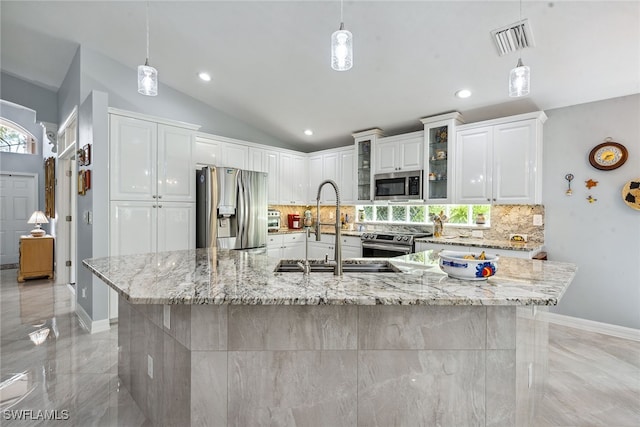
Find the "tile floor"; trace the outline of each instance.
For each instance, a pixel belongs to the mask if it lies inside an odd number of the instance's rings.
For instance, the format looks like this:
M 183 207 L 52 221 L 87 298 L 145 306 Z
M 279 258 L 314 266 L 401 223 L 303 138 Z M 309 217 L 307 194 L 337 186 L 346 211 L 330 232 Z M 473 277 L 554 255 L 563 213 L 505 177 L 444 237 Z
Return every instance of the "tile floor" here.
M 15 268 L 0 271 L 0 416 L 0 426 L 68 425 L 73 426 L 151 426 L 125 388 L 120 388 L 117 373 L 117 324 L 109 331 L 91 335 L 82 328 L 75 313 L 74 297 L 69 287 L 44 280 L 32 280 L 18 285 Z M 561 426 L 640 426 L 640 343 L 550 324 L 549 373 L 546 392 L 534 422 L 534 427 Z M 58 418 L 69 417 L 68 421 L 10 421 L 6 411 L 32 410 L 32 416 L 42 415 L 36 411 L 56 410 Z

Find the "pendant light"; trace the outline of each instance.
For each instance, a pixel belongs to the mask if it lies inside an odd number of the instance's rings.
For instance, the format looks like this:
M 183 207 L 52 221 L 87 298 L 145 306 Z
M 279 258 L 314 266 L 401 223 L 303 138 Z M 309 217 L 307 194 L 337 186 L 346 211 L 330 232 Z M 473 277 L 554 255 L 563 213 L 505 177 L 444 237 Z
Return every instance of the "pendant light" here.
M 138 92 L 143 95 L 152 96 L 156 96 L 158 91 L 158 74 L 156 69 L 149 65 L 149 3 L 147 0 L 146 9 L 146 57 L 145 64 L 138 66 Z
M 352 68 L 353 62 L 353 37 L 351 32 L 344 29 L 343 16 L 343 0 L 341 0 L 341 21 L 339 29 L 332 34 L 331 39 L 331 68 L 337 71 L 346 71 Z
M 528 66 L 524 66 L 521 58 L 519 58 L 516 67 L 511 70 L 509 78 L 509 97 L 519 97 L 528 95 L 530 91 L 530 69 Z M 520 22 L 522 22 L 522 0 L 520 0 Z

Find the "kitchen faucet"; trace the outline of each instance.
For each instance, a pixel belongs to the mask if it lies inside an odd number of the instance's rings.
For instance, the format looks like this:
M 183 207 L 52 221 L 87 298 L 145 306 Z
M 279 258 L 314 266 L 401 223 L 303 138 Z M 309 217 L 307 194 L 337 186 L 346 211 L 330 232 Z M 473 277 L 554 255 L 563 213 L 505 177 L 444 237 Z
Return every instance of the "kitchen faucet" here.
M 315 232 L 316 236 L 316 241 L 321 241 L 321 236 L 320 227 L 323 225 L 334 225 L 330 223 L 320 223 L 320 197 L 322 188 L 326 184 L 330 184 L 334 188 L 336 195 L 335 234 L 336 238 L 335 245 L 335 254 L 334 256 L 335 260 L 334 275 L 342 275 L 342 261 L 341 238 L 340 202 L 340 192 L 337 185 L 334 181 L 329 179 L 324 181 L 319 185 L 317 195 L 317 213 L 316 228 Z

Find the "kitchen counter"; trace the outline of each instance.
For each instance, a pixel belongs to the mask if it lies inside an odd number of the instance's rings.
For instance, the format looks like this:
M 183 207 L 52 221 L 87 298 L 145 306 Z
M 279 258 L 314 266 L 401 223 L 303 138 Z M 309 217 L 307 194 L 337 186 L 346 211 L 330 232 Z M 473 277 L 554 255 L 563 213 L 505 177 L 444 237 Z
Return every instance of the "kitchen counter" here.
M 323 272 L 305 276 L 301 273 L 275 273 L 274 268 L 279 260 L 267 257 L 265 249 L 241 251 L 206 249 L 192 250 L 145 254 L 84 260 L 83 264 L 132 304 L 231 304 L 254 305 L 465 305 L 556 305 L 575 275 L 576 268 L 573 264 L 501 257 L 496 275 L 486 281 L 472 282 L 450 278 L 439 269 L 436 255 L 430 250 L 389 260 L 404 273 L 350 273 L 337 277 Z
M 471 282 L 448 278 L 439 268 L 433 250 L 391 259 L 403 273 L 352 273 L 337 277 L 330 273 L 274 273 L 278 260 L 267 256 L 265 248 L 243 251 L 201 249 L 84 260 L 83 264 L 120 294 L 118 309 L 118 377 L 153 425 L 229 425 L 328 425 L 333 426 L 452 425 L 531 425 L 534 409 L 542 393 L 546 361 L 547 323 L 536 321 L 537 311 L 525 305 L 555 305 L 574 277 L 577 268 L 572 264 L 501 257 L 497 274 L 486 281 Z
M 268 235 L 286 234 L 299 233 L 306 233 L 306 229 L 289 229 L 283 228 L 276 232 L 269 232 Z M 341 235 L 345 236 L 349 236 L 360 237 L 364 232 L 352 230 L 341 230 Z M 322 230 L 322 234 L 331 234 L 335 235 L 335 228 L 326 226 Z M 312 235 L 314 232 L 312 229 Z
M 473 247 L 491 248 L 495 249 L 521 251 L 530 252 L 540 252 L 543 248 L 544 244 L 539 242 L 514 243 L 506 240 L 495 240 L 472 238 L 456 237 L 452 238 L 446 237 L 428 237 L 426 238 L 420 238 L 416 239 L 416 242 L 431 243 L 442 245 L 462 246 Z

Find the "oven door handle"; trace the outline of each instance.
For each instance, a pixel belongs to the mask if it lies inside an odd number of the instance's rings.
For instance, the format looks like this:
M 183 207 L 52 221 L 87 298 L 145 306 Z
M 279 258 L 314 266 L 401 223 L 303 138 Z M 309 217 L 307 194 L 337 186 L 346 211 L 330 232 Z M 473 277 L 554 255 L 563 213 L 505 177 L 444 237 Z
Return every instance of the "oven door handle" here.
M 396 252 L 411 253 L 411 247 L 407 246 L 391 245 L 378 244 L 369 242 L 362 242 L 363 249 L 365 248 L 385 250 L 392 251 Z

